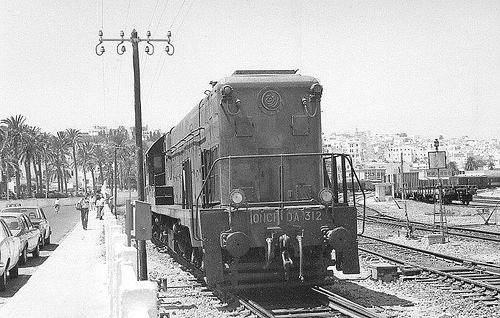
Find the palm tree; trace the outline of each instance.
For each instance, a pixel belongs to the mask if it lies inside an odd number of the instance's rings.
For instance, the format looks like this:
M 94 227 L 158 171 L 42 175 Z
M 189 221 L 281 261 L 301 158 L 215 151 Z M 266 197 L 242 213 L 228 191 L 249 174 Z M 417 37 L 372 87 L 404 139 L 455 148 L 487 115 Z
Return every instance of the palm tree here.
M 42 162 L 45 162 L 46 156 L 51 150 L 50 143 L 51 135 L 47 133 L 43 133 L 39 131 L 34 137 L 35 141 L 35 150 L 33 163 L 36 179 L 37 186 L 36 184 L 37 193 L 41 194 L 43 191 L 43 181 Z M 47 175 L 47 173 L 44 174 Z M 48 191 L 48 185 L 47 188 Z
M 76 155 L 76 151 L 78 144 L 81 140 L 82 134 L 79 130 L 71 128 L 72 129 L 66 129 L 66 134 L 69 139 L 71 143 L 73 160 L 73 165 L 75 174 L 76 186 L 76 192 L 78 192 L 78 180 L 79 182 L 78 175 L 78 168 Z
M 478 170 L 478 168 L 482 167 L 486 164 L 485 163 L 483 160 L 475 158 L 476 157 L 470 156 L 469 156 L 466 161 L 465 166 L 465 170 L 469 171 Z
M 68 164 L 66 159 L 69 154 L 68 150 L 71 145 L 71 142 L 64 131 L 59 131 L 55 137 L 52 144 L 56 155 L 55 161 L 53 162 L 56 167 L 57 171 L 58 181 L 58 190 L 62 192 L 63 191 L 67 192 L 67 176 L 66 172 L 69 168 Z
M 54 136 L 48 133 L 41 133 L 41 132 L 35 136 L 36 149 L 34 159 L 34 165 L 39 167 L 35 171 L 36 174 L 38 174 L 37 180 L 38 184 L 37 188 L 40 193 L 42 192 L 44 185 L 43 187 L 44 175 L 45 177 L 45 197 L 48 197 L 48 193 L 51 181 L 53 176 L 56 175 L 55 171 L 56 163 L 59 157 L 56 152 L 54 145 L 56 141 Z M 43 163 L 43 169 L 41 168 Z
M 11 116 L 10 118 L 2 119 L 0 122 L 1 124 L 5 124 L 7 127 L 7 137 L 12 139 L 13 152 L 13 156 L 15 160 L 19 160 L 19 145 L 22 139 L 24 128 L 25 117 L 21 115 Z M 20 171 L 19 166 L 17 163 L 15 167 L 16 189 L 17 197 L 19 198 L 21 194 L 20 175 Z
M 94 158 L 93 147 L 94 149 L 94 144 L 90 141 L 85 141 L 79 145 L 77 153 L 77 163 L 81 165 L 83 169 L 84 179 L 84 183 L 85 187 L 84 188 L 84 192 L 87 192 L 87 180 L 86 171 L 89 167 L 93 167 L 92 162 Z
M 7 128 L 6 126 L 0 126 L 0 182 L 5 182 L 7 184 L 10 180 L 10 171 L 14 171 L 17 166 L 17 161 L 14 157 L 12 152 L 10 151 L 11 147 L 8 137 Z M 5 191 L 7 201 L 9 198 L 9 192 L 7 186 Z
M 455 161 L 449 161 L 447 165 L 448 167 L 451 171 L 452 175 L 457 175 L 459 172 L 459 170 Z
M 99 182 L 102 186 L 104 183 L 104 179 L 105 181 L 104 174 L 104 168 L 107 161 L 107 153 L 105 149 L 102 144 L 96 142 L 94 150 L 94 154 L 96 159 L 96 166 L 99 167 Z
M 127 178 L 127 189 L 131 190 L 130 189 L 130 181 L 131 177 L 135 177 L 137 173 L 136 157 L 135 146 L 134 144 L 128 144 L 123 150 L 120 157 L 121 175 L 125 175 Z M 124 178 L 123 177 L 119 179 L 124 183 Z
M 27 184 L 27 193 L 28 197 L 32 197 L 32 186 L 31 163 L 34 162 L 35 154 L 37 150 L 36 143 L 36 139 L 40 132 L 40 128 L 36 127 L 29 126 L 25 126 L 24 136 L 20 150 L 20 162 L 25 164 L 25 168 Z M 35 173 L 36 171 L 36 165 L 35 167 Z
M 118 169 L 118 159 L 124 156 L 126 148 L 128 141 L 128 134 L 125 128 L 122 126 L 117 128 L 119 129 L 109 131 L 109 143 L 113 150 L 113 159 L 115 168 L 112 172 L 112 188 L 115 188 L 115 194 L 117 189 L 119 180 L 118 179 L 118 173 L 116 172 Z

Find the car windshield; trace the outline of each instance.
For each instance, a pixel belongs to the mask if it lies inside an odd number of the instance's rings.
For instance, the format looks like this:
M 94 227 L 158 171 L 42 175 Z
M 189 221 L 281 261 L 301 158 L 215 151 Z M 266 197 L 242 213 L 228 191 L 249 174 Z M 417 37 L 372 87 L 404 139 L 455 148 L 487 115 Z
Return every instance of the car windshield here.
M 31 219 L 36 218 L 41 218 L 40 216 L 40 212 L 35 208 L 29 208 L 18 207 L 14 208 L 9 208 L 4 210 L 4 211 L 13 212 L 20 212 L 26 215 Z
M 10 230 L 20 230 L 20 224 L 18 218 L 9 216 L 2 216 L 2 217 L 5 221 Z

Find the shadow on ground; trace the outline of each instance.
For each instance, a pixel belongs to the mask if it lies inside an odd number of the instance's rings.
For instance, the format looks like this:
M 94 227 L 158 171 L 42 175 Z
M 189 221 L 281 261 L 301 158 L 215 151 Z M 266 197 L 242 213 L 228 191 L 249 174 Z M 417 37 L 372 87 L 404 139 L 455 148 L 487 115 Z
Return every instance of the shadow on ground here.
M 373 290 L 348 281 L 344 281 L 325 287 L 341 296 L 353 301 L 365 307 L 373 307 L 396 306 L 406 307 L 415 306 L 412 302 L 393 295 Z
M 40 253 L 40 257 L 34 258 L 28 253 L 28 259 L 26 265 L 19 265 L 19 276 L 16 278 L 10 278 L 8 275 L 7 281 L 7 285 L 6 290 L 0 293 L 0 305 L 1 305 L 7 302 L 9 298 L 13 297 L 29 280 L 33 274 L 38 268 L 41 265 L 49 258 L 51 253 L 56 250 L 59 244 L 50 244 L 44 246 Z

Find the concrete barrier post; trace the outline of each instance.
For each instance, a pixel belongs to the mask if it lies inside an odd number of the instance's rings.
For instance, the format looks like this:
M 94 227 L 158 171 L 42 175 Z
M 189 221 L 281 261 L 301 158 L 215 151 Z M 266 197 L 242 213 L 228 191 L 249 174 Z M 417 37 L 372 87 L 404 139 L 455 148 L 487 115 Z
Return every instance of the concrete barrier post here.
M 156 284 L 149 281 L 136 281 L 131 284 L 131 278 L 134 277 L 134 281 L 136 274 L 132 266 L 128 264 L 124 264 L 122 267 L 122 280 L 123 284 L 120 288 L 119 293 L 118 318 L 156 318 L 158 314 L 156 295 Z
M 114 288 L 116 279 L 115 277 L 117 272 L 115 265 L 118 260 L 120 260 L 121 255 L 117 253 L 117 249 L 120 249 L 126 246 L 126 235 L 121 233 L 116 233 L 111 236 L 110 261 L 108 268 L 108 277 L 110 281 L 110 285 L 109 287 L 111 291 Z

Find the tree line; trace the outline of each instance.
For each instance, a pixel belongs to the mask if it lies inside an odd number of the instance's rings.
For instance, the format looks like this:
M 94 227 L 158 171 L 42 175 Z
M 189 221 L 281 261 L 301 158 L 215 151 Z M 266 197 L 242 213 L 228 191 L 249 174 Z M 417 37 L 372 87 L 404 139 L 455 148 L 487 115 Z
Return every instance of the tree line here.
M 57 182 L 57 192 L 69 195 L 68 182 L 74 175 L 75 180 L 79 180 L 79 172 L 83 173 L 84 183 L 82 187 L 76 181 L 74 191 L 78 192 L 97 191 L 97 186 L 102 184 L 106 181 L 113 189 L 115 179 L 120 188 L 130 188 L 132 182 L 135 188 L 137 174 L 135 142 L 129 138 L 128 130 L 122 126 L 102 132 L 95 136 L 90 136 L 77 129 L 69 128 L 54 135 L 43 131 L 38 127 L 27 125 L 25 116 L 18 115 L 0 120 L 0 162 L 1 182 L 5 187 L 2 191 L 9 195 L 5 184 L 15 178 L 15 194 L 16 198 L 31 197 L 47 197 L 51 182 Z M 21 186 L 21 174 L 23 170 L 26 177 L 26 186 Z M 117 172 L 115 177 L 113 166 L 116 157 Z

